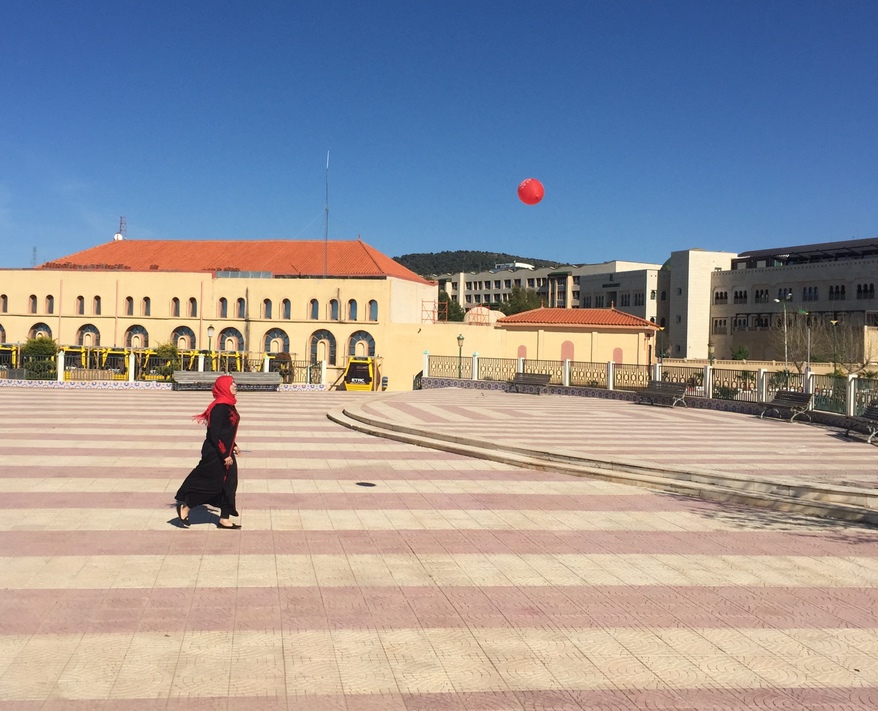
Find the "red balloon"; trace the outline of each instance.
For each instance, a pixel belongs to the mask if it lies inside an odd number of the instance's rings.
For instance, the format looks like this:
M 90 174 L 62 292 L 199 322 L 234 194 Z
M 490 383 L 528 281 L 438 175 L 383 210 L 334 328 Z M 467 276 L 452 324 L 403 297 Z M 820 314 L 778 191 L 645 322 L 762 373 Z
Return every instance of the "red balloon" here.
M 544 196 L 545 191 L 544 187 L 540 181 L 534 178 L 527 178 L 518 185 L 518 196 L 521 201 L 529 205 L 534 205 L 540 202 Z

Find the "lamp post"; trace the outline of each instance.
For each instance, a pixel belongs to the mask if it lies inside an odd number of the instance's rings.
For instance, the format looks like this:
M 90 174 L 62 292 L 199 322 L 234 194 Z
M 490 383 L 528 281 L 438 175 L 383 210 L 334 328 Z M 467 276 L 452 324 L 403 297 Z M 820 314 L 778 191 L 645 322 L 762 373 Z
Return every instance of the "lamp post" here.
M 837 363 L 837 354 L 836 327 L 839 320 L 830 320 L 830 324 L 832 325 L 833 345 L 833 375 L 835 376 L 838 370 Z
M 212 357 L 212 339 L 214 335 L 215 331 L 214 327 L 210 324 L 207 329 L 207 332 L 209 344 L 208 352 L 209 350 L 209 360 L 210 370 L 213 370 Z
M 789 368 L 788 367 L 788 353 L 787 330 L 787 312 L 786 303 L 792 299 L 792 293 L 790 292 L 782 299 L 775 298 L 774 303 L 780 303 L 783 308 L 783 326 L 784 348 L 784 363 L 785 361 L 784 374 L 786 383 L 786 387 L 788 387 Z
M 464 341 L 464 337 L 461 333 L 457 337 L 457 341 L 459 349 L 458 366 L 458 379 L 462 379 L 462 350 Z

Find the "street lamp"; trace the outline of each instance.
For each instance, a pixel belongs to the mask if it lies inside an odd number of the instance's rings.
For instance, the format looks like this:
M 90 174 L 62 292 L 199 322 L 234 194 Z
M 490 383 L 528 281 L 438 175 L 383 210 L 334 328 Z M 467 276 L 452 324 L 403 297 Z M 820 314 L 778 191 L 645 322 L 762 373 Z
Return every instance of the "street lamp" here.
M 835 376 L 838 370 L 837 361 L 837 345 L 836 336 L 837 332 L 836 327 L 839 320 L 830 320 L 830 324 L 832 325 L 833 343 L 833 376 Z
M 214 327 L 212 325 L 208 325 L 207 332 L 209 344 L 208 352 L 209 351 L 210 366 L 210 370 L 214 369 L 213 368 L 212 359 L 212 341 L 215 331 Z
M 462 379 L 462 350 L 464 341 L 464 337 L 461 333 L 457 337 L 457 341 L 459 349 L 458 366 L 458 379 Z
M 792 299 L 792 292 L 789 292 L 783 299 L 775 298 L 774 303 L 781 303 L 783 308 L 783 325 L 784 343 L 785 379 L 788 385 L 789 370 L 788 363 L 788 353 L 787 330 L 787 312 L 786 303 Z

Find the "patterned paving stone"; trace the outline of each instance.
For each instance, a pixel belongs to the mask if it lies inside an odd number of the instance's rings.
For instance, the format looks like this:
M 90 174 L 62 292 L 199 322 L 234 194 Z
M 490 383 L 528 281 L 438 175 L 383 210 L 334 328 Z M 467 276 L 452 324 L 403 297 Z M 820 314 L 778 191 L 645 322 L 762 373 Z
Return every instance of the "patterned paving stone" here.
M 203 433 L 189 418 L 205 406 L 203 393 L 0 390 L 5 417 L 0 426 L 6 456 L 0 475 L 0 703 L 3 709 L 142 711 L 162 709 L 397 711 L 570 711 L 582 709 L 872 709 L 878 702 L 878 533 L 867 527 L 719 505 L 550 472 L 530 471 L 369 437 L 334 425 L 324 415 L 330 408 L 353 402 L 389 417 L 536 446 L 564 434 L 568 446 L 595 453 L 679 461 L 682 450 L 700 465 L 764 476 L 798 477 L 807 462 L 813 475 L 870 483 L 873 448 L 831 437 L 826 430 L 719 413 L 638 407 L 617 402 L 452 393 L 367 396 L 347 393 L 241 394 L 241 533 L 215 530 L 215 512 L 195 511 L 188 531 L 174 526 L 173 491 L 197 459 Z

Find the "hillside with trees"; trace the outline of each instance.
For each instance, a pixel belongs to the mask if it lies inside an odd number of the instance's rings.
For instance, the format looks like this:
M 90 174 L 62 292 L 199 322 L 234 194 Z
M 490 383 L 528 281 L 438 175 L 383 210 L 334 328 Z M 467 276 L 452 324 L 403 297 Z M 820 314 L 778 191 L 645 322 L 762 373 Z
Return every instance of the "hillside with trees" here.
M 492 269 L 496 264 L 512 262 L 522 262 L 538 267 L 548 267 L 557 266 L 560 262 L 517 256 L 505 253 L 500 253 L 480 251 L 458 250 L 435 253 L 415 253 L 394 257 L 393 259 L 412 271 L 423 276 L 460 272 L 474 272 Z

